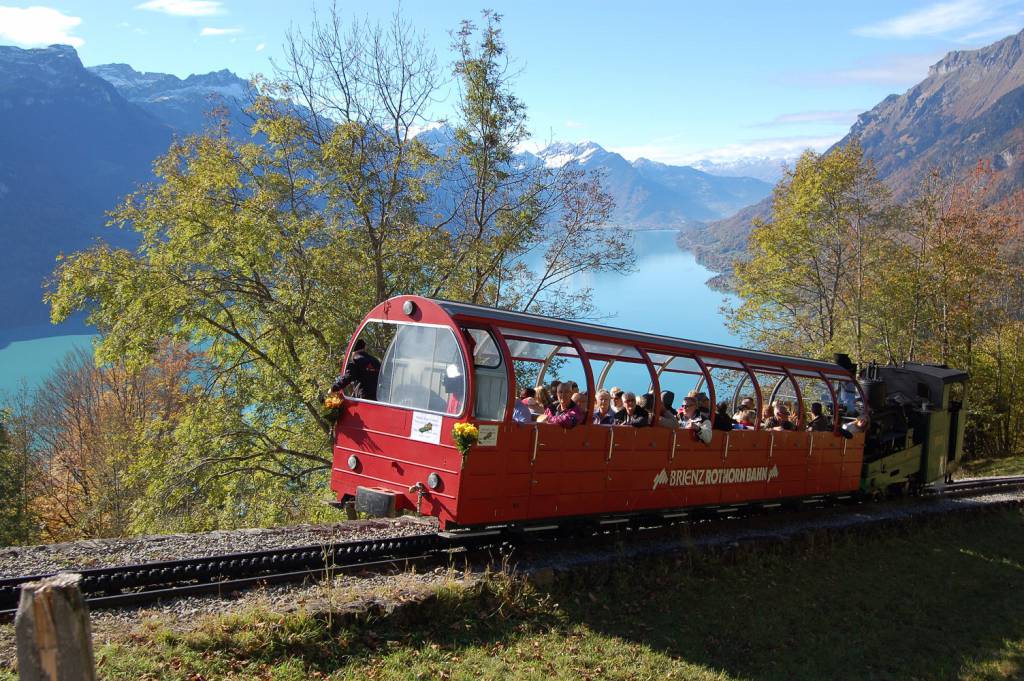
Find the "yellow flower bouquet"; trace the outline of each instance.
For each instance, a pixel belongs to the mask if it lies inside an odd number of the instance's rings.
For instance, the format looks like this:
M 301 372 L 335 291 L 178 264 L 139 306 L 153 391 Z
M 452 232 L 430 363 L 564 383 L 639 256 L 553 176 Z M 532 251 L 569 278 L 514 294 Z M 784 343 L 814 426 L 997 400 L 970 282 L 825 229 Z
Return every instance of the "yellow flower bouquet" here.
M 462 456 L 464 466 L 466 457 L 471 447 L 477 443 L 479 439 L 479 431 L 478 427 L 471 423 L 465 422 L 457 422 L 454 426 L 452 433 L 455 446 Z
M 323 403 L 326 410 L 328 410 L 322 415 L 327 419 L 331 421 L 336 421 L 340 415 L 341 409 L 344 404 L 344 398 L 342 394 L 333 392 L 328 394 Z

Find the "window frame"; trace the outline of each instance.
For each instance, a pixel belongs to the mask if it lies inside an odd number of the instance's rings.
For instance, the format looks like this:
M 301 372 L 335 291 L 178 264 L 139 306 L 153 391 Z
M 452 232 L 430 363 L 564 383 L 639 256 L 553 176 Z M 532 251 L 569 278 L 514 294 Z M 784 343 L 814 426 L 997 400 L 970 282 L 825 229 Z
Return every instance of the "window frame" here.
M 460 419 L 468 414 L 471 399 L 475 401 L 475 391 L 471 372 L 467 367 L 471 365 L 467 360 L 467 350 L 464 339 L 460 338 L 459 328 L 447 324 L 374 318 L 367 318 L 359 327 L 356 334 L 352 338 L 345 356 L 346 365 L 352 352 L 352 346 L 362 334 L 367 325 L 371 323 L 388 324 L 398 326 L 425 327 L 447 330 L 452 336 L 463 364 L 463 369 L 465 376 L 465 393 L 459 413 L 453 414 L 446 412 L 397 404 L 379 399 L 373 400 L 345 396 L 346 400 L 362 403 L 373 404 L 415 412 L 428 413 L 456 419 Z M 381 358 L 382 370 L 388 348 L 383 350 Z M 399 336 L 396 330 L 395 339 Z

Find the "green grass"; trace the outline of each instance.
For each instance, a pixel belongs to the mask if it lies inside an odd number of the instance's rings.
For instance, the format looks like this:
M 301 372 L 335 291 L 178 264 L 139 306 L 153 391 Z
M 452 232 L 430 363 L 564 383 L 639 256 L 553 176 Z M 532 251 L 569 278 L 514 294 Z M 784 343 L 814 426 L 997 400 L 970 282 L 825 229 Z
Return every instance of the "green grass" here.
M 962 465 L 961 470 L 957 477 L 961 478 L 966 476 L 973 477 L 1001 476 L 1006 475 L 1024 475 L 1024 455 L 991 459 L 978 459 L 967 462 Z
M 733 559 L 692 558 L 625 564 L 560 581 L 543 589 L 499 574 L 470 589 L 446 588 L 411 621 L 394 618 L 344 628 L 322 616 L 254 611 L 207 620 L 192 631 L 175 634 L 159 625 L 98 649 L 101 677 L 115 679 L 479 679 L 745 679 L 764 681 L 779 679 L 1020 679 L 1024 672 L 1024 513 L 1008 512 L 969 520 L 944 520 L 937 525 L 908 527 L 887 537 L 852 537 L 801 548 L 781 548 Z

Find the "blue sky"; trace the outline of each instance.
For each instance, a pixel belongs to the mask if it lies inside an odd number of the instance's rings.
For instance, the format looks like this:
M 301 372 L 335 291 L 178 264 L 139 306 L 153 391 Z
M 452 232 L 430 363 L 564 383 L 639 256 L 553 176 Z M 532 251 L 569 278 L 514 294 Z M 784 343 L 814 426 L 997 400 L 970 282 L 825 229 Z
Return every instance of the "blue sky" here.
M 515 89 L 528 106 L 531 126 L 537 141 L 591 139 L 632 159 L 639 156 L 679 164 L 702 158 L 721 160 L 747 155 L 787 156 L 809 146 L 821 149 L 843 135 L 857 115 L 893 92 L 902 92 L 926 76 L 928 66 L 950 50 L 976 49 L 1024 28 L 1024 0 L 951 0 L 944 2 L 760 2 L 749 0 L 631 2 L 524 0 L 514 2 L 404 1 L 400 12 L 426 35 L 446 64 L 449 58 L 450 31 L 488 6 L 503 14 L 509 52 L 521 70 Z M 76 46 L 85 65 L 124 61 L 139 70 L 171 73 L 181 76 L 227 68 L 243 76 L 272 73 L 271 59 L 279 59 L 287 29 L 306 27 L 314 10 L 327 12 L 327 3 L 256 0 L 0 0 L 0 43 L 29 47 L 61 42 Z M 398 4 L 380 0 L 338 1 L 342 16 L 387 20 Z M 445 117 L 449 103 L 440 103 L 435 115 Z

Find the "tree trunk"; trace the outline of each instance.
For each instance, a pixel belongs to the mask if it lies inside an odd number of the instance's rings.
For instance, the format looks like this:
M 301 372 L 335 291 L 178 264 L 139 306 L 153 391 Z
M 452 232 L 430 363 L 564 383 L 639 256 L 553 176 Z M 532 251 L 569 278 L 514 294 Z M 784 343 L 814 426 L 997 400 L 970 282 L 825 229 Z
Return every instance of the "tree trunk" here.
M 91 634 L 88 610 L 78 586 L 81 574 L 63 573 L 40 581 L 23 584 L 15 622 L 19 676 L 20 681 L 95 681 L 96 677 L 92 650 Z

